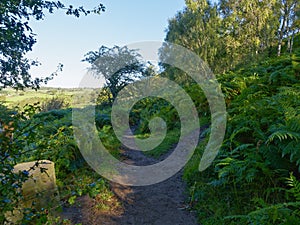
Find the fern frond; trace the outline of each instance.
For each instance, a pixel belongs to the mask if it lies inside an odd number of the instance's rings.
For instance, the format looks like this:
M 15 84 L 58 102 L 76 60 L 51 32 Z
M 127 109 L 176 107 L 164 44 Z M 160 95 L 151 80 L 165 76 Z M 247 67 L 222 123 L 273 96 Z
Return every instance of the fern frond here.
M 298 181 L 294 175 L 292 174 L 294 173 L 290 173 L 290 177 L 288 178 L 287 179 L 287 185 L 292 188 L 288 191 L 293 194 L 293 195 L 297 201 L 300 201 L 300 181 Z
M 237 135 L 240 133 L 243 133 L 251 130 L 251 128 L 247 127 L 239 127 L 239 128 L 233 131 L 230 137 L 230 140 L 233 140 L 236 136 Z
M 279 130 L 271 134 L 268 138 L 266 142 L 266 144 L 269 144 L 275 140 L 273 139 L 279 139 L 279 141 L 283 141 L 289 139 L 293 139 L 297 141 L 299 140 L 300 136 L 300 134 L 296 132 L 293 132 L 285 130 Z
M 240 151 L 242 151 L 254 146 L 254 144 L 244 144 L 240 145 L 234 149 L 232 150 L 231 154 L 234 154 Z
M 287 127 L 291 129 L 292 131 L 296 132 L 300 132 L 300 115 L 296 116 L 295 116 L 288 120 L 287 125 Z
M 298 210 L 296 209 L 300 207 L 300 202 L 289 202 L 287 203 L 282 203 L 271 205 L 266 207 L 260 208 L 251 212 L 246 215 L 239 215 L 227 216 L 223 218 L 226 220 L 235 220 L 233 221 L 240 220 L 245 221 L 245 219 L 248 223 L 246 224 L 275 224 L 276 221 L 280 220 L 281 217 L 285 218 L 288 216 L 293 216 L 291 215 L 297 213 Z M 297 208 L 295 209 L 293 210 L 292 208 Z

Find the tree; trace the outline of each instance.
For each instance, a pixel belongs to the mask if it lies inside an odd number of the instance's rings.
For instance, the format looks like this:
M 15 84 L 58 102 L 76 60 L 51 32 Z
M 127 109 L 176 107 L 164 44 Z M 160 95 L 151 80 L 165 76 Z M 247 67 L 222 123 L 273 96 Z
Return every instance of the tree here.
M 104 10 L 104 6 L 101 4 L 96 8 L 92 10 L 86 10 L 82 7 L 76 8 L 72 6 L 66 7 L 60 2 L 37 0 L 0 0 L 0 90 L 4 88 L 11 87 L 15 89 L 23 89 L 29 87 L 37 89 L 44 83 L 53 78 L 55 73 L 48 77 L 32 79 L 29 71 L 31 67 L 40 64 L 36 61 L 32 61 L 26 58 L 26 53 L 32 50 L 33 46 L 36 42 L 35 36 L 28 22 L 33 19 L 38 20 L 44 19 L 44 11 L 52 12 L 57 9 L 65 10 L 67 15 L 73 15 L 76 17 L 93 13 L 98 14 Z M 8 224 L 6 217 L 6 212 L 11 212 L 17 208 L 23 196 L 21 186 L 29 177 L 29 171 L 24 171 L 17 173 L 14 172 L 14 165 L 20 162 L 21 157 L 33 152 L 38 159 L 42 151 L 53 145 L 58 145 L 49 143 L 49 138 L 40 137 L 40 132 L 33 131 L 34 129 L 45 125 L 45 120 L 33 120 L 32 118 L 37 109 L 37 105 L 26 105 L 21 112 L 9 109 L 0 103 L 0 110 L 2 130 L 0 133 L 0 158 L 1 162 L 0 167 L 0 224 Z M 47 215 L 43 209 L 41 211 L 28 208 L 24 210 L 24 217 L 20 224 L 47 224 L 42 215 Z M 38 163 L 29 170 L 37 169 Z M 10 131 L 14 132 L 13 139 Z M 38 222 L 34 219 L 41 220 Z M 42 142 L 38 143 L 40 139 Z M 60 70 L 61 66 L 57 69 Z
M 193 51 L 197 54 L 206 62 L 210 65 L 214 72 L 218 72 L 222 70 L 222 63 L 220 59 L 222 54 L 222 46 L 223 40 L 221 39 L 219 29 L 221 21 L 216 5 L 211 5 L 209 1 L 205 0 L 186 0 L 186 8 L 182 11 L 177 13 L 177 15 L 169 21 L 169 23 L 165 40 L 182 46 L 187 48 Z
M 109 89 L 110 93 L 108 93 L 109 102 L 112 103 L 116 98 L 119 92 L 127 85 L 135 81 L 143 76 L 153 75 L 153 69 L 151 69 L 151 65 L 147 68 L 146 64 L 141 61 L 141 56 L 136 50 L 132 50 L 127 47 L 122 47 L 116 46 L 109 48 L 105 46 L 101 46 L 98 51 L 92 51 L 86 54 L 83 60 L 91 64 L 90 70 L 95 77 L 99 78 L 103 77 L 105 80 L 105 86 Z
M 274 11 L 276 3 L 276 0 L 242 0 L 238 1 L 234 0 L 220 0 L 220 11 L 223 19 L 224 39 L 227 44 L 226 48 L 228 56 L 231 56 L 233 64 L 232 67 L 241 62 L 249 62 L 254 60 L 272 46 L 276 36 L 276 32 L 278 25 L 278 20 Z
M 292 50 L 293 42 L 294 35 L 298 32 L 299 32 L 299 5 L 298 0 L 281 0 L 278 2 L 280 14 L 279 22 L 280 20 L 280 25 L 278 31 L 278 46 L 277 55 L 279 56 L 281 55 L 282 47 L 283 42 L 284 38 L 288 38 L 288 50 L 291 54 Z
M 27 59 L 24 55 L 28 52 L 31 51 L 33 46 L 36 42 L 35 35 L 28 22 L 30 20 L 43 20 L 45 16 L 45 11 L 52 13 L 56 10 L 60 9 L 65 11 L 67 15 L 73 15 L 78 18 L 81 15 L 87 15 L 91 13 L 99 14 L 105 10 L 105 7 L 101 4 L 93 10 L 87 10 L 82 7 L 75 8 L 71 5 L 67 7 L 59 1 L 29 0 L 18 1 L 12 0 L 1 0 L 0 5 L 0 90 L 7 87 L 12 87 L 16 89 L 23 89 L 27 87 L 31 87 L 35 89 L 39 88 L 41 83 L 46 83 L 57 73 L 54 73 L 48 77 L 32 79 L 29 72 L 31 67 L 39 65 L 39 62 Z M 62 69 L 61 65 L 58 66 L 58 71 Z
M 211 69 L 216 73 L 222 73 L 233 68 L 242 63 L 251 62 L 261 56 L 272 46 L 276 38 L 276 33 L 278 26 L 278 18 L 274 15 L 274 11 L 276 0 L 221 0 L 218 5 L 214 5 L 207 0 L 186 0 L 186 8 L 169 21 L 169 24 L 166 37 L 166 41 L 181 45 L 193 51 L 209 64 Z

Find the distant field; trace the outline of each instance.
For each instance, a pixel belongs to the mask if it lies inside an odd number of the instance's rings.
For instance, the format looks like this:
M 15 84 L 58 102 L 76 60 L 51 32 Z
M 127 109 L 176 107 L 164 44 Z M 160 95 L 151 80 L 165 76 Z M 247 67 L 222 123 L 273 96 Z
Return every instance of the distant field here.
M 65 99 L 65 101 L 71 104 L 73 95 L 74 96 L 86 96 L 90 95 L 91 101 L 94 96 L 96 95 L 92 94 L 96 91 L 92 89 L 81 89 L 77 88 L 73 89 L 53 88 L 42 88 L 36 91 L 31 89 L 27 89 L 23 91 L 18 91 L 11 89 L 0 90 L 0 102 L 4 103 L 6 106 L 11 107 L 18 106 L 22 107 L 24 105 L 28 103 L 32 104 L 36 102 L 42 102 L 52 98 L 57 97 Z

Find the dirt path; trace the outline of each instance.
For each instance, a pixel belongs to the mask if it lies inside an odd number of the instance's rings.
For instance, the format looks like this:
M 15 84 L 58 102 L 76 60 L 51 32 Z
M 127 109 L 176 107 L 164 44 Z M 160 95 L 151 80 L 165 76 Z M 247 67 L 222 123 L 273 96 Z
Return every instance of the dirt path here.
M 122 203 L 122 207 L 108 212 L 94 212 L 93 207 L 93 200 L 86 196 L 79 199 L 79 206 L 76 208 L 64 210 L 64 217 L 71 219 L 72 224 L 81 223 L 84 225 L 94 225 L 98 224 L 109 225 L 197 225 L 196 215 L 186 209 L 186 202 L 187 196 L 185 195 L 186 189 L 185 183 L 182 179 L 182 170 L 180 172 L 163 182 L 149 186 L 133 187 L 125 186 L 111 182 L 111 186 L 113 191 Z M 167 157 L 168 154 L 164 155 L 159 160 L 145 156 L 142 152 L 123 148 L 121 153 L 124 159 L 123 161 L 132 165 L 141 165 L 139 166 L 154 164 Z

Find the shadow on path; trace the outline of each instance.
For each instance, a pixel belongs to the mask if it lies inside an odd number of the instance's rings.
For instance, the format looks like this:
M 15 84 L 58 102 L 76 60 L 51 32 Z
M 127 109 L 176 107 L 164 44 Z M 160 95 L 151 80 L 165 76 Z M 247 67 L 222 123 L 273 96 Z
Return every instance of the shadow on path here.
M 119 185 L 121 184 L 111 183 L 112 190 L 120 201 L 122 206 L 114 210 L 106 212 L 94 212 L 93 207 L 96 203 L 87 196 L 81 197 L 79 200 L 79 206 L 77 208 L 73 207 L 73 209 L 68 208 L 64 210 L 63 215 L 64 218 L 69 218 L 72 222 L 72 224 L 81 223 L 84 225 L 140 225 L 196 225 L 198 224 L 194 213 L 187 210 L 186 203 L 187 196 L 185 195 L 186 189 L 185 183 L 182 179 L 182 170 L 172 177 L 160 183 L 148 186 L 134 187 Z M 146 155 L 139 151 L 122 148 L 121 153 L 124 162 L 128 164 L 142 166 L 156 163 L 168 156 L 172 150 L 160 159 L 155 159 Z M 68 210 L 70 211 L 68 215 Z

